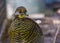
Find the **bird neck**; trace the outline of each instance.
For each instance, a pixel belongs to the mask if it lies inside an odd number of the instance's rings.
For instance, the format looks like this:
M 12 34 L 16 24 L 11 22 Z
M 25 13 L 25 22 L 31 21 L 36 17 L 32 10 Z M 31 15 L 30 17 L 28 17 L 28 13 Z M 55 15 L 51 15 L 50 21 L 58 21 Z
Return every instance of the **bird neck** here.
M 20 14 L 19 13 L 18 18 L 25 18 L 26 14 L 22 13 L 24 14 Z

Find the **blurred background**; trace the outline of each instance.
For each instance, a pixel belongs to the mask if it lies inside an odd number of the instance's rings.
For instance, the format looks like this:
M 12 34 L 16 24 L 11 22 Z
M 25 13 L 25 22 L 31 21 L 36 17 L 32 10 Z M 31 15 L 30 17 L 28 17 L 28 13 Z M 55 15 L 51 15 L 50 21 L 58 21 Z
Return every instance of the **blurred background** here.
M 60 31 L 57 30 L 59 30 L 60 22 L 60 0 L 0 0 L 0 43 L 2 43 L 1 40 L 2 35 L 4 32 L 6 28 L 6 23 L 7 23 L 9 19 L 10 21 L 13 17 L 13 15 L 17 7 L 22 6 L 26 7 L 26 8 L 28 12 L 27 13 L 29 18 L 33 19 L 41 28 L 43 32 L 44 37 L 44 41 L 43 39 L 44 43 L 60 43 L 60 36 L 59 38 L 60 34 L 59 33 Z M 56 34 L 57 33 L 59 34 Z M 56 37 L 58 38 L 55 38 Z M 56 39 L 56 40 L 55 41 L 55 39 Z

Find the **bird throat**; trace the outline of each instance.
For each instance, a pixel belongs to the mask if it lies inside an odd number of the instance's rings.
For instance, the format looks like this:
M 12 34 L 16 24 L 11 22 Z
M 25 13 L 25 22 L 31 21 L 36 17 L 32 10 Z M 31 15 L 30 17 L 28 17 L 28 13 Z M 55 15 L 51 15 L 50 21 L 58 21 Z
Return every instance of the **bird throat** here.
M 25 14 L 22 14 L 18 15 L 18 18 L 25 18 L 26 15 Z

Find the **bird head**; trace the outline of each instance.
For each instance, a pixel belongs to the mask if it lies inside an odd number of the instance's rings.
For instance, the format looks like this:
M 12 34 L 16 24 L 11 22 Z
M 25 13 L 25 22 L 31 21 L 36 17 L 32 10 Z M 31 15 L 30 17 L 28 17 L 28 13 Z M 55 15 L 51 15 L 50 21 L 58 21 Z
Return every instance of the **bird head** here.
M 23 18 L 27 15 L 26 14 L 27 11 L 25 7 L 21 6 L 22 7 L 18 7 L 15 12 L 15 15 L 19 18 Z

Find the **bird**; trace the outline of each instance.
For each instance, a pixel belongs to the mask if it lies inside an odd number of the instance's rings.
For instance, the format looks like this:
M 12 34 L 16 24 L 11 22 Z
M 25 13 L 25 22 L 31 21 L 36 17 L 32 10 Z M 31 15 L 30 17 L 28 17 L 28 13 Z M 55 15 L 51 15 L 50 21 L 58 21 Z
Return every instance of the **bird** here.
M 26 14 L 27 12 L 26 8 L 22 6 L 21 6 L 17 8 L 15 12 L 15 17 L 11 24 L 11 25 L 8 29 L 8 39 L 10 43 L 41 43 L 42 38 L 41 40 L 41 38 L 43 35 L 42 29 L 40 27 L 36 22 L 31 19 L 25 16 L 28 14 Z

